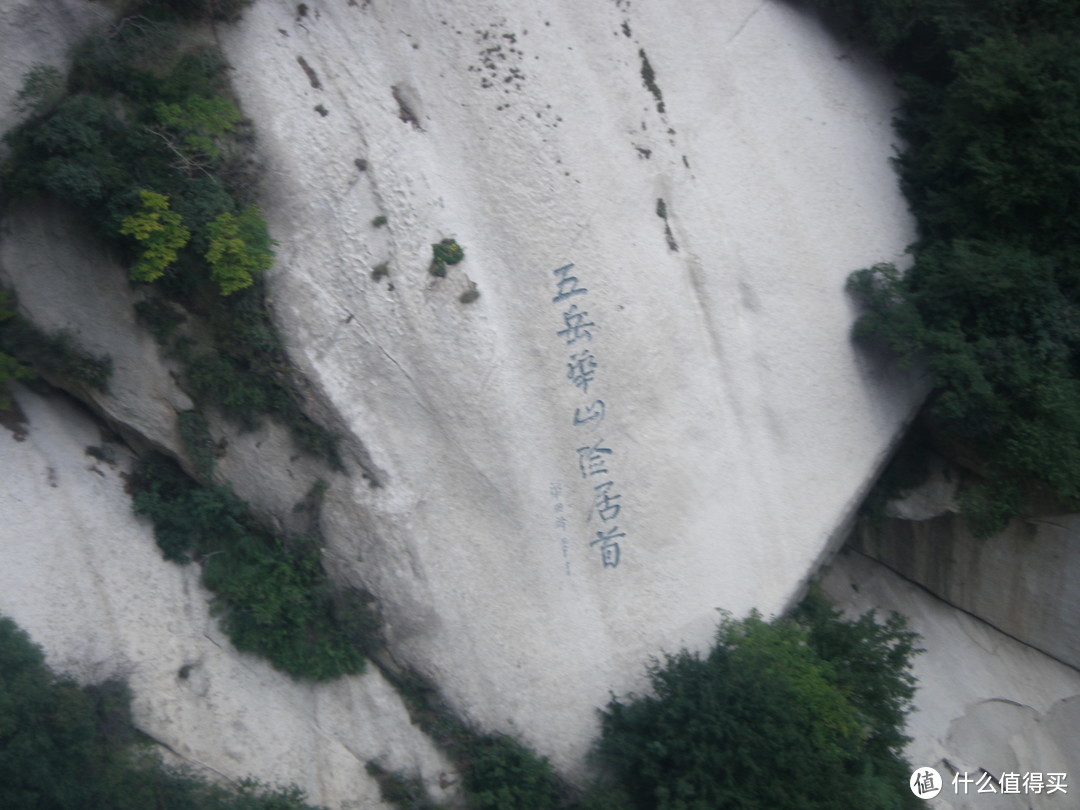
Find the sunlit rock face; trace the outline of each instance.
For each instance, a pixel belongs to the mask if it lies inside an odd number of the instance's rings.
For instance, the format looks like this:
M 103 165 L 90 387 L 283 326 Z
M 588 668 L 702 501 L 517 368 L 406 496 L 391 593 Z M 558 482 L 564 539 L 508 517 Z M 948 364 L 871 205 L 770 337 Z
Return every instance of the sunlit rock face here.
M 207 592 L 200 586 L 198 568 L 165 562 L 157 549 L 149 521 L 133 514 L 124 478 L 132 463 L 128 448 L 102 435 L 100 424 L 63 396 L 45 398 L 23 390 L 17 394 L 21 423 L 8 413 L 0 430 L 0 558 L 0 614 L 13 619 L 45 649 L 50 666 L 85 683 L 122 678 L 132 687 L 134 722 L 181 762 L 212 777 L 235 781 L 252 777 L 269 784 L 294 783 L 305 789 L 314 802 L 338 808 L 382 808 L 378 787 L 364 772 L 367 760 L 423 777 L 437 796 L 442 784 L 452 784 L 451 768 L 411 722 L 392 687 L 376 672 L 318 685 L 297 683 L 257 658 L 236 652 L 211 616 Z
M 393 653 L 436 680 L 457 708 L 485 727 L 517 732 L 564 767 L 578 763 L 595 728 L 595 709 L 610 693 L 637 687 L 647 654 L 709 641 L 718 609 L 778 611 L 792 598 L 842 526 L 922 392 L 919 386 L 863 355 L 848 338 L 855 310 L 843 289 L 850 270 L 899 257 L 914 233 L 890 165 L 894 95 L 888 79 L 809 17 L 784 4 L 768 2 L 459 3 L 258 0 L 239 24 L 219 31 L 242 107 L 255 121 L 264 173 L 261 198 L 279 245 L 272 304 L 294 360 L 346 427 L 351 475 L 332 482 L 322 518 L 338 576 L 366 586 L 382 598 Z M 433 245 L 448 237 L 464 247 L 464 261 L 432 274 Z

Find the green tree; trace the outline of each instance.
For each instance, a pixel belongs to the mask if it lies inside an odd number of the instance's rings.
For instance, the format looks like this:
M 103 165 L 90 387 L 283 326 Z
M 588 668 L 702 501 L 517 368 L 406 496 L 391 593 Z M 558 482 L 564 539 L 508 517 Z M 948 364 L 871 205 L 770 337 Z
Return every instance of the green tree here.
M 130 272 L 131 278 L 136 281 L 151 282 L 163 276 L 166 270 L 177 258 L 179 252 L 190 240 L 190 232 L 182 223 L 181 217 L 170 210 L 167 196 L 142 189 L 140 193 L 141 210 L 125 218 L 119 230 L 120 234 L 132 237 L 142 245 L 142 253 Z
M 256 275 L 272 266 L 274 256 L 272 247 L 274 243 L 267 231 L 266 223 L 257 207 L 249 205 L 237 215 L 227 212 L 221 214 L 209 224 L 209 247 L 205 256 L 211 268 L 211 276 L 218 285 L 222 295 L 227 295 L 251 285 Z
M 556 810 L 562 806 L 554 773 L 549 761 L 511 738 L 500 735 L 484 735 L 468 742 L 465 758 L 468 767 L 464 770 L 463 777 L 470 810 L 501 810 L 508 807 L 517 810 Z
M 847 0 L 807 0 L 869 43 L 896 69 L 904 93 L 897 128 L 906 146 L 896 160 L 902 186 L 919 223 L 920 239 L 912 248 L 913 266 L 904 274 L 885 264 L 855 273 L 849 286 L 869 307 L 855 328 L 857 337 L 885 342 L 907 362 L 918 358 L 930 374 L 932 423 L 975 461 L 976 475 L 959 496 L 969 526 L 979 535 L 993 534 L 1019 513 L 1031 493 L 1052 494 L 1068 509 L 1080 505 L 1080 260 L 1080 52 L 1073 46 L 1080 33 L 1080 5 L 1062 0 L 1015 2 L 1008 0 L 884 0 L 878 4 Z
M 21 113 L 39 114 L 57 102 L 63 97 L 64 89 L 64 78 L 62 73 L 52 65 L 37 64 L 24 76 L 24 83 L 17 95 L 16 110 Z
M 907 767 L 900 756 L 903 718 L 909 709 L 914 684 L 908 671 L 914 640 L 897 618 L 882 626 L 871 615 L 853 623 L 843 621 L 817 603 L 793 620 L 763 621 L 756 613 L 743 620 L 723 619 L 713 648 L 704 656 L 684 651 L 655 662 L 648 668 L 652 694 L 612 700 L 603 714 L 597 756 L 613 781 L 586 806 L 632 808 L 636 810 L 720 810 L 752 808 L 775 810 L 891 810 L 923 806 L 907 789 Z
M 202 559 L 204 585 L 215 593 L 213 608 L 237 649 L 265 656 L 275 667 L 295 677 L 322 680 L 364 671 L 363 640 L 352 631 L 363 631 L 369 643 L 378 631 L 374 619 L 359 600 L 337 599 L 324 571 L 318 546 L 313 539 L 302 536 L 281 537 L 262 527 L 239 498 L 226 487 L 198 484 L 164 457 L 147 457 L 136 470 L 131 480 L 135 511 L 153 519 L 156 539 L 166 559 L 186 564 L 194 558 Z
M 242 119 L 240 111 L 230 99 L 220 95 L 207 96 L 189 96 L 181 102 L 173 103 L 160 102 L 153 108 L 161 124 L 173 132 L 179 138 L 180 148 L 189 155 L 188 160 L 195 164 L 201 154 L 211 159 L 218 159 L 222 155 L 218 139 L 233 130 Z

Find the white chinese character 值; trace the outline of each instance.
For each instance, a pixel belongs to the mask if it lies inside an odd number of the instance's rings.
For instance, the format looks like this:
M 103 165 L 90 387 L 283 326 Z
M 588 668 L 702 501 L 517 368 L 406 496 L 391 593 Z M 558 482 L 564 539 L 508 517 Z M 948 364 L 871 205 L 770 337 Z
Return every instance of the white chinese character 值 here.
M 1001 782 L 1001 794 L 1020 794 L 1020 773 L 1008 772 L 1002 775 Z

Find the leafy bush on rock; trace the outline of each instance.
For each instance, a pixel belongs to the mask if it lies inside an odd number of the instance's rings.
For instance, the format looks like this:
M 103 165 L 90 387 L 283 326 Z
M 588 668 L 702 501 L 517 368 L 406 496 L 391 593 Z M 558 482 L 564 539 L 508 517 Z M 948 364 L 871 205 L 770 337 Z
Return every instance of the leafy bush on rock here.
M 317 543 L 309 537 L 285 537 L 272 533 L 256 521 L 243 502 L 226 487 L 197 484 L 164 457 L 152 457 L 142 461 L 131 481 L 136 512 L 152 518 L 157 541 L 166 559 L 182 563 L 198 560 L 202 563 L 204 584 L 215 593 L 213 608 L 237 648 L 264 656 L 276 667 L 297 678 L 323 680 L 364 670 L 363 642 L 351 634 L 361 625 L 369 632 L 377 632 L 377 626 L 347 614 L 369 610 L 362 601 L 337 599 L 324 571 Z
M 904 719 L 915 687 L 909 668 L 915 640 L 897 616 L 879 625 L 871 613 L 854 622 L 844 621 L 814 595 L 790 619 L 765 622 L 756 613 L 743 620 L 723 619 L 711 650 L 704 655 L 683 651 L 653 662 L 648 670 L 652 694 L 612 700 L 604 713 L 597 755 L 610 780 L 585 806 L 645 810 L 739 810 L 753 806 L 778 810 L 889 810 L 924 806 L 906 787 L 910 768 L 901 756 Z
M 855 333 L 891 346 L 903 359 L 924 361 L 933 387 L 929 412 L 935 427 L 960 444 L 978 476 L 960 496 L 962 510 L 976 534 L 991 535 L 1019 514 L 1028 494 L 1054 495 L 1066 509 L 1080 506 L 1080 267 L 1080 216 L 1080 52 L 1074 46 L 1080 31 L 1080 6 L 1067 3 L 996 3 L 902 0 L 868 3 L 851 0 L 807 0 L 875 49 L 897 73 L 904 95 L 897 128 L 906 146 L 896 160 L 901 183 L 920 228 L 919 241 L 912 246 L 913 266 L 904 274 L 886 264 L 858 272 L 849 285 L 869 306 Z

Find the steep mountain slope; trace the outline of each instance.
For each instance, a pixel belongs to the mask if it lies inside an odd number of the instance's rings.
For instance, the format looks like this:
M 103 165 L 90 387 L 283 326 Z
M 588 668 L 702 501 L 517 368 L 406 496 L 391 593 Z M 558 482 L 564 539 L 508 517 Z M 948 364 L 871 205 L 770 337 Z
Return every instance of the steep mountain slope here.
M 243 111 L 253 119 L 263 173 L 261 197 L 279 252 L 269 279 L 273 311 L 293 361 L 309 381 L 307 408 L 341 432 L 345 472 L 333 474 L 295 452 L 281 428 L 243 434 L 220 420 L 212 424 L 220 477 L 280 526 L 319 476 L 329 483 L 322 509 L 325 565 L 337 581 L 365 587 L 380 598 L 391 653 L 437 682 L 455 708 L 482 727 L 516 733 L 573 775 L 595 731 L 595 706 L 641 683 L 641 662 L 655 651 L 709 642 L 717 609 L 778 611 L 788 604 L 833 545 L 923 391 L 850 344 L 853 307 L 842 291 L 849 270 L 901 254 L 913 231 L 890 170 L 892 90 L 887 77 L 828 37 L 815 21 L 780 3 L 563 3 L 541 9 L 504 0 L 445 10 L 437 3 L 349 0 L 303 3 L 258 0 L 238 23 L 216 28 Z M 129 442 L 182 455 L 175 414 L 190 406 L 167 361 L 128 313 L 135 297 L 117 266 L 49 206 L 21 206 L 2 223 L 0 274 L 18 289 L 23 313 L 115 359 L 115 385 L 91 403 Z M 142 526 L 140 569 L 172 583 L 169 600 L 146 594 L 122 603 L 90 596 L 77 618 L 102 627 L 99 650 L 79 645 L 88 632 L 64 621 L 63 605 L 33 607 L 50 577 L 90 588 L 82 573 L 149 579 L 108 563 L 53 574 L 30 558 L 5 586 L 0 609 L 17 618 L 61 662 L 91 677 L 106 662 L 155 673 L 136 692 L 147 729 L 185 723 L 149 696 L 183 707 L 181 668 L 203 652 L 142 641 L 125 605 L 191 617 L 194 629 L 168 630 L 183 640 L 208 627 L 204 598 L 191 577 L 158 560 Z M 5 3 L 0 39 L 20 55 L 3 68 L 3 123 L 18 119 L 11 106 L 21 73 L 34 62 L 59 62 L 64 44 L 101 17 L 96 3 Z M 350 761 L 343 785 L 324 785 L 320 747 L 289 729 L 291 752 L 250 760 L 260 731 L 193 755 L 221 770 L 300 780 L 321 802 L 374 794 Z M 325 692 L 363 703 L 356 680 L 308 692 L 224 650 L 220 666 L 262 673 L 244 700 L 319 701 Z M 327 743 L 382 757 L 381 739 L 412 740 L 399 704 L 386 697 L 386 728 L 360 714 L 357 741 Z M 78 438 L 52 461 L 4 453 L 5 475 L 17 483 L 50 466 L 72 468 L 56 489 L 88 465 Z M 26 535 L 48 534 L 61 558 L 79 547 L 79 518 L 54 526 L 27 523 Z M 390 763 L 437 777 L 438 759 L 418 740 Z M 44 405 L 26 405 L 34 442 L 65 430 Z M 210 733 L 193 721 L 168 744 L 194 753 Z M 465 249 L 460 264 L 433 265 L 433 246 L 450 237 Z M 50 517 L 52 486 L 26 492 L 28 513 Z M 103 496 L 81 489 L 65 497 L 94 514 Z M 115 474 L 111 479 L 109 520 L 123 521 Z M 373 674 L 363 695 L 383 695 Z
M 342 572 L 381 596 L 394 652 L 445 686 L 455 705 L 488 727 L 513 728 L 565 767 L 578 759 L 594 725 L 591 709 L 608 690 L 629 688 L 642 657 L 659 648 L 707 641 L 716 609 L 776 611 L 790 599 L 827 547 L 920 395 L 909 380 L 887 376 L 849 344 L 852 307 L 842 290 L 848 270 L 901 252 L 912 233 L 889 169 L 891 94 L 887 78 L 843 53 L 813 21 L 778 3 L 568 5 L 539 9 L 498 1 L 443 10 L 424 4 L 259 2 L 221 36 L 242 104 L 259 126 L 268 216 L 280 245 L 273 302 L 294 359 L 370 455 L 376 487 L 355 474 L 328 492 L 323 525 Z M 443 278 L 428 273 L 432 243 L 455 237 L 466 257 Z M 458 300 L 474 284 L 481 297 L 469 304 Z

